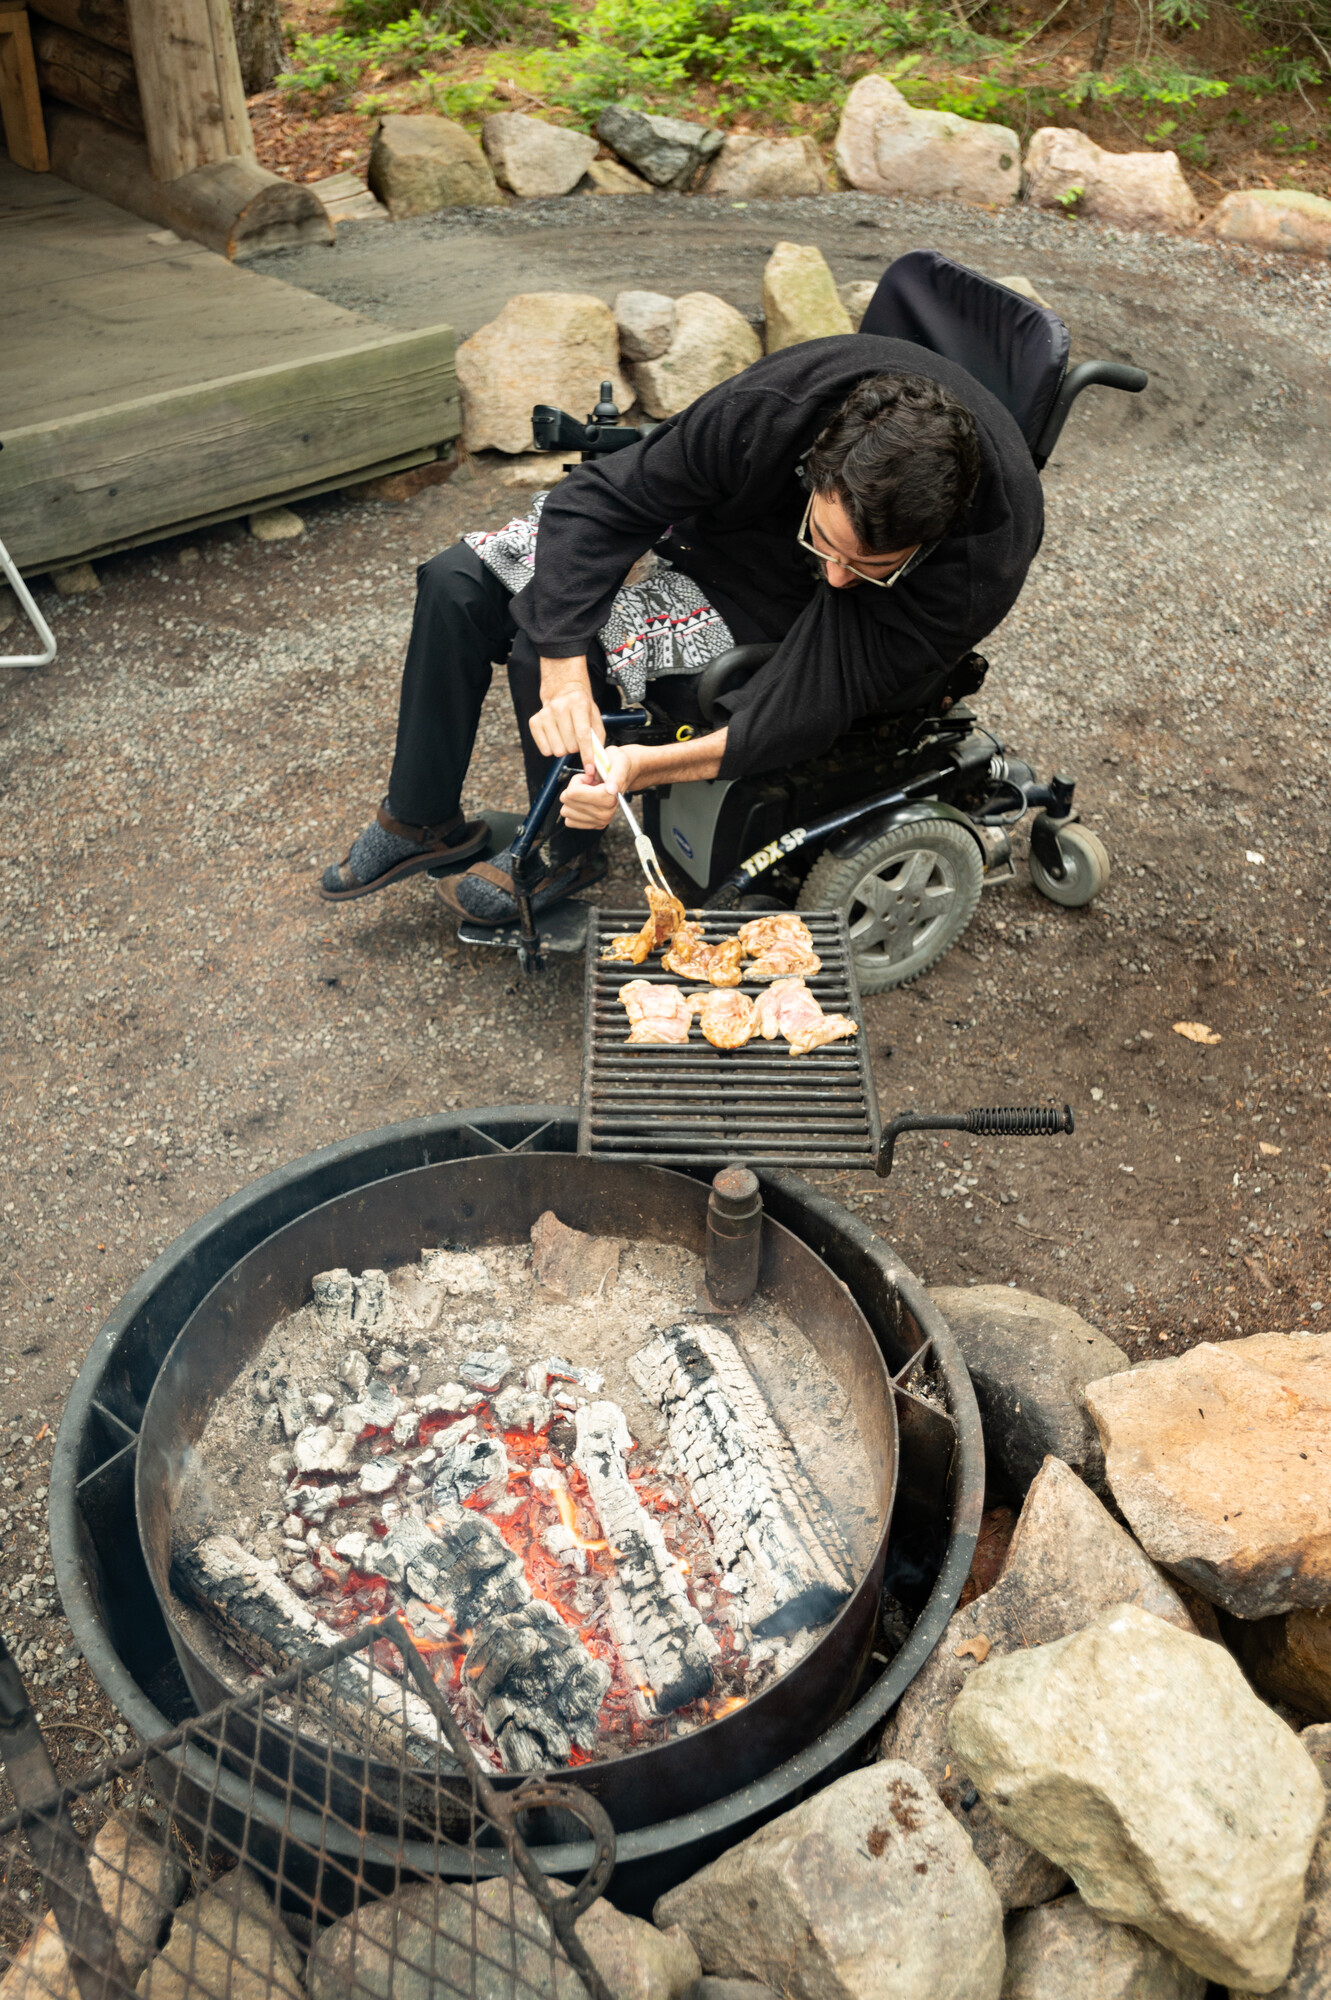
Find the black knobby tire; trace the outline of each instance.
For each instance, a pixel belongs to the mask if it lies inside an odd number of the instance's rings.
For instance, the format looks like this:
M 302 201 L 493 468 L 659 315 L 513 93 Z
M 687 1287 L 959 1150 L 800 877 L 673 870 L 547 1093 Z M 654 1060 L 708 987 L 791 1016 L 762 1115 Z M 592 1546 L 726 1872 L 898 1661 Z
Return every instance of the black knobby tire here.
M 896 826 L 844 859 L 825 853 L 808 874 L 798 900 L 803 909 L 842 909 L 850 931 L 859 985 L 862 993 L 879 992 L 917 979 L 947 951 L 969 924 L 982 892 L 984 865 L 978 842 L 967 828 L 951 820 L 933 820 Z

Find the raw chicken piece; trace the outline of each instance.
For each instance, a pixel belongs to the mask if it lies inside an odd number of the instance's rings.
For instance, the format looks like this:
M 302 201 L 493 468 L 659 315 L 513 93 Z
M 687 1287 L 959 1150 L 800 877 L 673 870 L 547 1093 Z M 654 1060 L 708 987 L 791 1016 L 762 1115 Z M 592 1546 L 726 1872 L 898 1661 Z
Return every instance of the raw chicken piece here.
M 620 988 L 618 997 L 627 1010 L 630 1026 L 627 1042 L 631 1044 L 682 1044 L 687 1042 L 695 1002 L 676 986 L 638 979 L 626 983 Z
M 642 964 L 651 951 L 668 943 L 673 935 L 685 922 L 685 909 L 678 899 L 650 884 L 645 888 L 650 912 L 639 934 L 612 936 L 609 947 L 601 955 L 603 961 L 626 961 L 635 964 Z
M 762 957 L 775 943 L 795 943 L 807 950 L 811 949 L 813 941 L 811 932 L 795 911 L 778 911 L 749 921 L 741 927 L 737 934 L 745 957 Z
M 738 991 L 713 989 L 696 1000 L 703 1036 L 714 1046 L 721 1049 L 736 1049 L 742 1047 L 752 1036 L 755 1026 L 755 1004 L 745 995 Z
M 789 1040 L 791 1056 L 802 1055 L 833 1041 L 855 1035 L 858 1031 L 857 1024 L 848 1017 L 837 1014 L 825 1014 L 816 998 L 799 978 L 785 977 L 777 980 L 754 1004 L 754 1030 L 769 1041 L 783 1034 Z
M 780 977 L 816 974 L 821 968 L 822 961 L 814 951 L 791 939 L 780 939 L 770 943 L 746 969 L 746 977 L 755 980 L 774 979 Z
M 702 923 L 687 921 L 678 927 L 662 960 L 663 968 L 686 978 L 707 982 L 716 987 L 734 987 L 739 985 L 742 977 L 740 944 L 738 938 L 730 938 L 715 946 L 705 944 Z

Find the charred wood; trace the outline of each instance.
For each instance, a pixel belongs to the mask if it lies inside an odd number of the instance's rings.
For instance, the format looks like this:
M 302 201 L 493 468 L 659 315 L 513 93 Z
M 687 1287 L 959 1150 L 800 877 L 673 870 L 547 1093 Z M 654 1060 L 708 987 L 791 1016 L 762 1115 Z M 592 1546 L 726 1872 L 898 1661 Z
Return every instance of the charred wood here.
M 170 1577 L 177 1592 L 198 1609 L 250 1667 L 280 1673 L 309 1662 L 334 1640 L 280 1576 L 228 1536 L 209 1537 L 175 1558 Z M 307 1677 L 303 1690 L 310 1703 L 323 1711 L 331 1731 L 343 1746 L 362 1751 L 369 1747 L 389 1761 L 414 1763 L 454 1774 L 459 1767 L 441 1740 L 437 1720 L 426 1702 L 354 1653 Z
M 599 1709 L 612 1677 L 552 1607 L 532 1594 L 522 1561 L 488 1519 L 452 1501 L 437 1504 L 428 1526 L 414 1515 L 398 1519 L 376 1551 L 381 1572 L 448 1616 L 458 1634 L 470 1634 L 463 1679 L 479 1706 L 505 1768 L 524 1772 L 566 1763 L 575 1744 L 590 1751 L 596 1739 Z
M 715 1327 L 698 1325 L 665 1328 L 630 1363 L 636 1382 L 667 1419 L 671 1443 L 697 1506 L 711 1532 L 724 1588 L 740 1598 L 749 1629 L 760 1639 L 826 1623 L 849 1597 L 848 1566 L 842 1539 L 802 1473 L 796 1455 L 730 1336 Z
M 586 1478 L 588 1494 L 613 1555 L 615 1576 L 606 1593 L 611 1631 L 638 1690 L 643 1715 L 663 1715 L 709 1693 L 713 1685 L 712 1660 L 720 1648 L 689 1597 L 683 1574 L 667 1545 L 659 1521 L 645 1509 L 628 1475 L 625 1456 L 632 1443 L 623 1412 L 616 1403 L 601 1402 L 581 1407 L 575 1417 L 577 1441 L 572 1460 Z

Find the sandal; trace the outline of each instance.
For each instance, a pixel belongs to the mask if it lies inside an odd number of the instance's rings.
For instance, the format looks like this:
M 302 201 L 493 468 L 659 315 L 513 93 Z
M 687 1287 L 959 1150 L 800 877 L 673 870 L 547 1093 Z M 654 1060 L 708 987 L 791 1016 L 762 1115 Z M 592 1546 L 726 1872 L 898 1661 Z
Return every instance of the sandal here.
M 436 891 L 447 907 L 463 920 L 495 929 L 518 922 L 518 910 L 512 874 L 501 865 L 512 857 L 508 849 L 493 862 L 479 861 L 463 874 L 446 877 L 436 883 Z M 538 914 L 583 888 L 601 880 L 608 872 L 608 863 L 602 851 L 595 847 L 558 866 L 550 865 L 534 886 L 532 897 L 533 914 Z
M 375 823 L 359 836 L 342 861 L 327 868 L 317 891 L 324 901 L 339 902 L 371 894 L 420 871 L 470 859 L 484 848 L 491 834 L 485 820 L 465 821 L 460 813 L 448 821 L 434 826 L 405 824 L 390 815 L 386 796 L 378 810 Z M 370 871 L 363 877 L 354 872 L 353 857 Z M 400 853 L 404 843 L 414 852 Z

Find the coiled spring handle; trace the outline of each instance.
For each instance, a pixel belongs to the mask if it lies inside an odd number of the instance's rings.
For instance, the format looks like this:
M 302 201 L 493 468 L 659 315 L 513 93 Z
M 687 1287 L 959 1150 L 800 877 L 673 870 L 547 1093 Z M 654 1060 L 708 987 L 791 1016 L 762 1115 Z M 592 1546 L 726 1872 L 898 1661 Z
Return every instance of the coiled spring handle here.
M 964 1112 L 942 1114 L 904 1113 L 893 1119 L 883 1132 L 875 1168 L 878 1177 L 886 1177 L 892 1170 L 896 1139 L 905 1132 L 923 1130 L 954 1130 L 989 1136 L 1043 1136 L 1074 1132 L 1074 1117 L 1071 1107 L 1066 1105 L 1061 1109 L 1040 1106 L 973 1108 Z

